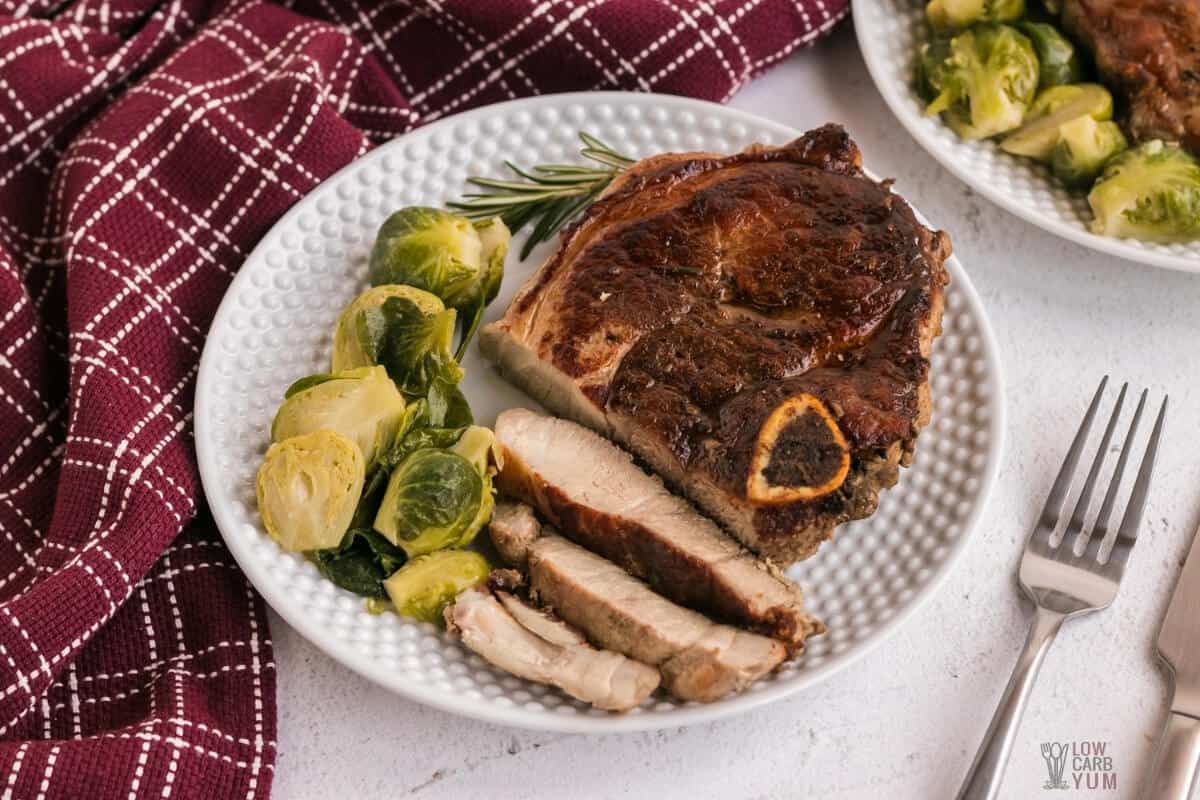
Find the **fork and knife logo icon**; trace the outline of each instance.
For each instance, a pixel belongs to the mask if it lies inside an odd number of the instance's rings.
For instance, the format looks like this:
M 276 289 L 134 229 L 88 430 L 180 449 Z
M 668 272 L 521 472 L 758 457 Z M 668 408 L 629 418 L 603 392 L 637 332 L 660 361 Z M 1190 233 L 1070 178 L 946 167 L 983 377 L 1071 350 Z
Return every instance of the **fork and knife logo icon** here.
M 1066 743 L 1056 742 L 1046 742 L 1041 744 L 1041 752 L 1047 766 L 1049 779 L 1044 785 L 1044 789 L 1071 789 L 1070 785 L 1064 781 L 1064 776 L 1068 753 L 1068 747 Z

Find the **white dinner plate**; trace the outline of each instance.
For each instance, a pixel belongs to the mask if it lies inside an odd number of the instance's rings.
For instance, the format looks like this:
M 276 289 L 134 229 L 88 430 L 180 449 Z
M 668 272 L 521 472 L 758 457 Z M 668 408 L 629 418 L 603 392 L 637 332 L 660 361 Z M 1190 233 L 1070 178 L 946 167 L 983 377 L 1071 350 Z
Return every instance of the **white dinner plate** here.
M 792 694 L 843 667 L 895 629 L 935 587 L 965 547 L 996 476 L 1003 426 L 1001 378 L 994 340 L 978 297 L 960 263 L 952 257 L 943 335 L 937 340 L 932 369 L 934 419 L 920 438 L 914 467 L 904 470 L 898 487 L 885 493 L 876 516 L 845 527 L 811 559 L 789 572 L 805 588 L 811 609 L 828 624 L 829 634 L 812 640 L 806 653 L 740 695 L 707 705 L 679 703 L 659 693 L 623 717 L 589 709 L 553 689 L 527 683 L 492 668 L 439 629 L 388 613 L 372 616 L 359 598 L 323 579 L 311 562 L 282 550 L 265 534 L 256 511 L 254 477 L 268 442 L 271 419 L 286 387 L 299 376 L 327 370 L 333 325 L 342 307 L 365 287 L 368 252 L 378 227 L 391 211 L 413 204 L 440 205 L 462 193 L 467 175 L 500 173 L 502 159 L 528 164 L 577 159 L 577 130 L 586 131 L 636 157 L 677 150 L 735 151 L 753 142 L 783 143 L 799 133 L 788 127 L 712 104 L 673 97 L 616 92 L 549 96 L 500 104 L 444 119 L 377 148 L 324 182 L 285 215 L 247 258 L 216 314 L 201 361 L 196 394 L 195 431 L 201 475 L 210 507 L 231 551 L 253 584 L 285 620 L 332 657 L 384 686 L 422 703 L 493 722 L 538 729 L 603 732 L 671 727 L 719 718 Z M 490 425 L 502 409 L 534 404 L 499 377 L 471 345 L 463 387 L 480 423 Z M 502 291 L 488 311 L 489 320 L 500 316 L 515 292 L 550 250 L 545 244 L 520 263 L 520 236 L 509 254 Z
M 914 89 L 913 77 L 919 49 L 927 34 L 922 0 L 854 0 L 852 7 L 854 25 L 860 48 L 872 79 L 889 107 L 920 145 L 954 175 L 994 203 L 1049 232 L 1101 252 L 1150 265 L 1200 273 L 1200 241 L 1164 244 L 1099 236 L 1089 230 L 1092 215 L 1085 196 L 1066 192 L 1043 165 L 1003 152 L 994 141 L 963 141 L 938 118 L 924 115 L 924 105 Z

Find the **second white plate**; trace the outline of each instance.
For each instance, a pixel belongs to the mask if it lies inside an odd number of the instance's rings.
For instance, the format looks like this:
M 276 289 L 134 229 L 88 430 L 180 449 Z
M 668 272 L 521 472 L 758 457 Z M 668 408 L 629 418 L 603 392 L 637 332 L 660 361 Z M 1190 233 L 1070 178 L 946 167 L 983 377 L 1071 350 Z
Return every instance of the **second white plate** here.
M 947 169 L 981 195 L 1014 214 L 1058 236 L 1105 253 L 1154 266 L 1200 273 L 1200 242 L 1163 244 L 1098 236 L 1089 230 L 1092 214 L 1084 196 L 1067 193 L 1041 164 L 1003 152 L 993 141 L 964 142 L 938 118 L 924 115 L 924 105 L 912 85 L 919 46 L 927 39 L 923 2 L 915 0 L 856 0 L 851 4 L 857 40 L 872 78 L 888 106 L 917 142 Z
M 829 626 L 829 634 L 812 640 L 808 651 L 744 693 L 709 705 L 682 704 L 659 694 L 623 717 L 594 711 L 551 689 L 519 680 L 489 666 L 435 626 L 366 612 L 363 601 L 320 577 L 312 563 L 280 549 L 262 529 L 255 504 L 254 476 L 269 439 L 270 421 L 286 387 L 299 376 L 327 369 L 332 328 L 341 308 L 365 287 L 368 252 L 382 219 L 399 207 L 416 204 L 441 205 L 462 193 L 467 175 L 500 174 L 503 159 L 527 164 L 576 160 L 581 129 L 636 157 L 680 149 L 733 152 L 753 142 L 782 143 L 799 134 L 793 129 L 720 106 L 674 97 L 609 92 L 541 97 L 492 106 L 436 122 L 376 149 L 327 180 L 282 218 L 247 259 L 220 305 L 205 347 L 196 390 L 195 429 L 201 475 L 212 512 L 234 557 L 271 606 L 314 644 L 352 669 L 410 698 L 439 708 L 499 723 L 542 729 L 605 732 L 678 726 L 722 717 L 794 693 L 844 666 L 884 638 L 930 594 L 964 548 L 997 473 L 1003 418 L 1000 371 L 994 342 L 981 304 L 958 260 L 952 258 L 943 333 L 936 343 L 932 372 L 934 420 L 920 438 L 914 467 L 903 471 L 898 488 L 885 493 L 877 515 L 846 527 L 813 558 L 790 571 L 805 589 L 811 607 Z M 491 424 L 502 409 L 533 403 L 498 377 L 471 347 L 463 387 L 481 424 Z M 495 320 L 548 251 L 544 246 L 519 263 L 520 236 L 509 256 L 502 291 L 487 316 Z

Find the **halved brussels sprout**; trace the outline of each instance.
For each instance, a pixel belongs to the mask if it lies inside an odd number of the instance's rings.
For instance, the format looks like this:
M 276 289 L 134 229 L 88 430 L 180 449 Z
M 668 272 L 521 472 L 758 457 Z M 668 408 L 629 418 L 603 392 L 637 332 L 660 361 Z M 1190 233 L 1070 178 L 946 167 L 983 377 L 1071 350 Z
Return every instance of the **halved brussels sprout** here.
M 407 617 L 442 625 L 442 614 L 445 607 L 456 598 L 459 593 L 483 581 L 491 571 L 491 566 L 485 557 L 476 552 L 463 550 L 445 550 L 412 559 L 384 582 L 384 588 L 399 613 Z
M 1097 84 L 1074 84 L 1052 87 L 1040 93 L 1029 108 L 1023 125 L 1000 142 L 1000 147 L 1007 152 L 1045 162 L 1049 161 L 1059 140 L 1059 126 L 1085 115 L 1100 122 L 1111 119 L 1113 111 L 1113 99 L 1107 89 Z
M 453 309 L 444 309 L 437 297 L 406 287 L 409 292 L 399 292 L 389 285 L 384 292 L 365 293 L 347 308 L 339 322 L 334 359 L 339 364 L 361 360 L 384 367 L 391 378 L 408 398 L 425 397 L 434 381 L 453 387 L 461 380 L 463 373 L 452 351 L 456 314 Z
M 373 465 L 380 454 L 392 445 L 404 415 L 405 401 L 383 367 L 375 366 L 341 372 L 291 394 L 278 409 L 272 427 L 272 439 L 277 442 L 317 430 L 333 430 L 354 441 L 359 448 L 367 467 Z
M 469 527 L 471 538 L 491 520 L 495 506 L 495 498 L 492 478 L 503 465 L 503 458 L 493 431 L 485 427 L 471 426 L 460 437 L 451 450 L 469 461 L 480 475 L 483 481 L 482 501 L 475 519 Z
M 1038 86 L 1038 62 L 1029 39 L 1014 28 L 1004 25 L 988 23 L 975 26 L 947 40 L 939 40 L 923 45 L 919 73 L 923 94 L 932 98 L 926 108 L 926 114 L 942 114 L 944 120 L 960 137 L 968 140 L 987 138 L 1019 126 Z
M 1025 21 L 1019 24 L 1020 29 L 1030 40 L 1038 57 L 1039 69 L 1039 88 L 1044 89 L 1055 86 L 1077 83 L 1083 78 L 1083 66 L 1074 45 L 1062 35 L 1054 25 L 1042 22 Z
M 926 7 L 926 18 L 935 29 L 943 31 L 961 29 L 978 22 L 1009 22 L 1019 19 L 1025 11 L 1025 0 L 931 0 Z
M 474 224 L 479 234 L 486 261 L 486 273 L 482 278 L 480 294 L 472 301 L 469 307 L 458 306 L 464 315 L 462 325 L 463 329 L 456 355 L 457 360 L 461 361 L 470 342 L 482 321 L 485 308 L 496 296 L 501 286 L 504 264 L 511 238 L 511 233 L 499 216 L 488 219 L 477 221 Z
M 1179 147 L 1154 140 L 1124 152 L 1110 160 L 1088 196 L 1089 203 L 1095 215 L 1092 228 L 1097 234 L 1167 242 L 1200 239 L 1200 162 Z
M 411 557 L 447 548 L 466 546 L 478 531 L 477 522 L 485 495 L 491 497 L 482 477 L 468 460 L 459 454 L 438 449 L 422 449 L 412 453 L 393 471 L 375 520 L 374 528 Z
M 409 207 L 393 213 L 381 226 L 370 257 L 370 280 L 373 285 L 389 284 L 408 284 L 437 295 L 449 307 L 463 309 L 473 308 L 482 300 L 485 304 L 496 292 L 510 236 L 506 226 L 497 218 L 474 224 L 466 218 L 443 210 L 426 207 Z
M 339 318 L 335 330 L 332 355 L 332 370 L 336 372 L 375 364 L 374 356 L 378 353 L 378 340 L 382 332 L 378 328 L 377 313 L 386 300 L 395 297 L 404 298 L 411 301 L 427 316 L 437 316 L 446 310 L 438 296 L 411 286 L 392 284 L 385 284 L 367 289 L 346 306 Z
M 484 476 L 503 466 L 503 458 L 493 431 L 488 428 L 480 426 L 471 426 L 462 432 L 450 449 L 468 460 L 480 475 Z
M 257 474 L 256 491 L 259 511 L 268 532 L 286 551 L 307 551 L 338 547 L 350 524 L 364 483 L 364 461 L 359 447 L 350 439 L 330 430 L 319 430 L 289 438 L 271 445 Z
M 1107 161 L 1128 147 L 1127 140 L 1117 124 L 1111 121 L 1098 122 L 1087 115 L 1061 125 L 1059 131 L 1060 139 L 1054 150 L 1051 161 L 1054 174 L 1067 187 L 1077 189 L 1090 187 L 1102 170 Z

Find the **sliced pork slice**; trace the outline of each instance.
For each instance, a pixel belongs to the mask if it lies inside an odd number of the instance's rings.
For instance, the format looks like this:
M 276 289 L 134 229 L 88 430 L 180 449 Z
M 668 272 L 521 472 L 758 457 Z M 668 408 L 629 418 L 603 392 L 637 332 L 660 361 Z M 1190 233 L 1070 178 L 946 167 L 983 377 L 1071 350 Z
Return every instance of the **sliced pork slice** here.
M 542 608 L 537 608 L 522 599 L 504 591 L 494 591 L 495 596 L 518 623 L 531 632 L 550 643 L 565 647 L 588 646 L 587 638 L 576 629 Z
M 493 593 L 483 586 L 463 591 L 445 611 L 448 629 L 460 636 L 466 646 L 492 664 L 512 674 L 535 682 L 558 687 L 571 696 L 605 710 L 626 711 L 639 705 L 660 685 L 658 670 L 614 652 L 593 649 L 565 625 L 541 614 L 511 595 L 501 592 Z M 523 620 L 536 619 L 536 629 L 550 635 L 548 639 L 522 624 L 513 613 L 514 608 Z
M 526 503 L 501 499 L 496 502 L 489 527 L 493 544 L 500 556 L 506 563 L 522 567 L 526 564 L 528 549 L 541 536 L 540 523 L 536 517 L 532 508 Z
M 532 505 L 564 535 L 651 584 L 656 591 L 677 602 L 778 639 L 792 652 L 800 650 L 807 636 L 824 631 L 823 625 L 804 611 L 801 588 L 738 544 L 681 498 L 668 491 L 662 481 L 637 467 L 628 453 L 593 432 L 573 422 L 540 415 L 521 408 L 501 413 L 494 430 L 504 453 L 504 465 L 497 481 L 503 493 Z
M 679 699 L 709 702 L 741 690 L 774 669 L 786 655 L 785 648 L 776 640 L 713 622 L 701 614 L 672 603 L 617 566 L 539 525 L 530 513 L 506 511 L 493 517 L 490 533 L 499 553 L 517 555 L 515 563 L 526 567 L 534 594 L 560 617 L 585 632 L 593 643 L 659 668 L 666 690 Z

